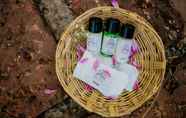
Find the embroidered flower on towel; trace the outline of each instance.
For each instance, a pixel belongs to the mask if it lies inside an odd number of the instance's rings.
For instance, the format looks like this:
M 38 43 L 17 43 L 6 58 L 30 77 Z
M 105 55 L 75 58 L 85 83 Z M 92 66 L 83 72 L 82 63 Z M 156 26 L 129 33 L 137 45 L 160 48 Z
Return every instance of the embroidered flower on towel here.
M 105 79 L 107 79 L 111 77 L 111 72 L 110 74 L 109 70 L 103 70 L 103 75 Z
M 99 82 L 100 82 L 111 77 L 111 72 L 110 74 L 109 70 L 103 69 L 98 70 L 100 69 L 98 69 L 95 74 L 95 78 L 99 80 Z
M 100 64 L 100 61 L 96 59 L 94 63 L 93 64 L 93 69 L 95 72 L 98 68 Z

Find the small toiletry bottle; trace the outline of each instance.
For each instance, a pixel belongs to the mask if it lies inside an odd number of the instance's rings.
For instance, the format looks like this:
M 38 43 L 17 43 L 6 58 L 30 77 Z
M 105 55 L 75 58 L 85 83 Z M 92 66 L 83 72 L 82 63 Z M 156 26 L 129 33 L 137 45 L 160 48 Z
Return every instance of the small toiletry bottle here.
M 93 54 L 97 54 L 100 53 L 102 38 L 102 32 L 103 22 L 101 18 L 95 17 L 93 17 L 89 19 L 89 24 L 88 28 L 89 32 L 87 34 L 87 50 L 93 53 Z
M 104 33 L 102 42 L 101 53 L 102 55 L 110 57 L 115 53 L 117 42 L 119 35 L 118 36 L 120 29 L 120 21 L 116 19 L 110 18 L 108 20 L 107 18 L 106 24 L 106 28 Z
M 120 39 L 119 37 L 118 42 L 116 50 L 116 58 L 119 63 L 124 63 L 128 62 L 130 55 L 131 51 L 131 47 L 133 43 L 133 37 L 135 29 L 135 27 L 133 25 L 129 24 L 123 24 L 121 28 L 120 35 Z

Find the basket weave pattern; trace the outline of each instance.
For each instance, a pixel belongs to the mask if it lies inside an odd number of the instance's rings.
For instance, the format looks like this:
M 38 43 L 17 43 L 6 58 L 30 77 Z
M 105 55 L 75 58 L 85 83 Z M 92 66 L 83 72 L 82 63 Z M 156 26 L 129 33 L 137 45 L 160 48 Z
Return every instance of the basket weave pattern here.
M 80 16 L 75 19 L 69 26 L 63 34 L 59 42 L 56 53 L 56 70 L 58 78 L 61 84 L 67 93 L 78 103 L 82 106 L 89 111 L 94 112 L 106 117 L 115 116 L 121 116 L 126 114 L 130 114 L 133 111 L 138 108 L 158 91 L 161 85 L 164 76 L 166 64 L 164 49 L 161 39 L 149 23 L 143 18 L 136 14 L 123 9 L 110 7 L 104 6 L 106 7 L 99 7 L 89 10 Z M 117 18 L 123 23 L 131 23 L 135 25 L 137 30 L 135 34 L 135 39 L 139 46 L 139 52 L 134 57 L 141 66 L 140 73 L 138 78 L 139 82 L 139 90 L 128 92 L 123 92 L 117 99 L 113 100 L 109 100 L 102 95 L 99 91 L 95 90 L 91 92 L 85 91 L 84 86 L 85 88 L 85 83 L 73 77 L 73 71 L 78 61 L 77 59 L 76 52 L 77 52 L 76 47 L 79 44 L 86 44 L 86 38 L 77 38 L 78 32 L 84 32 L 89 19 L 91 16 L 96 16 L 105 19 L 109 17 Z

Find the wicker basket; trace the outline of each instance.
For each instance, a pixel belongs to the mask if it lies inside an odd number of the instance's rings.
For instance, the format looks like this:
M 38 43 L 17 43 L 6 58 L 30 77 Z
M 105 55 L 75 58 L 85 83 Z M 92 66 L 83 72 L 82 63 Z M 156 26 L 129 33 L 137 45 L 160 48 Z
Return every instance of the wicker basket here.
M 128 114 L 140 107 L 144 103 L 158 91 L 161 85 L 164 76 L 166 65 L 166 61 L 164 51 L 164 47 L 162 42 L 160 38 L 156 32 L 148 22 L 143 18 L 136 14 L 126 10 L 119 8 L 115 8 L 106 6 L 104 7 L 97 7 L 89 10 L 84 13 L 75 19 L 69 26 L 63 34 L 59 42 L 56 53 L 56 70 L 58 78 L 61 84 L 67 93 L 78 103 L 90 112 L 94 112 L 103 116 L 107 117 L 116 116 L 120 116 Z M 136 26 L 137 30 L 135 34 L 135 39 L 139 46 L 140 50 L 134 57 L 141 66 L 140 73 L 138 78 L 139 82 L 139 90 L 135 90 L 130 92 L 123 92 L 117 99 L 113 100 L 109 100 L 102 95 L 99 91 L 95 90 L 88 92 L 84 89 L 85 83 L 77 79 L 72 76 L 74 69 L 77 63 L 76 48 L 78 44 L 86 43 L 86 38 L 79 38 L 86 29 L 86 26 L 90 17 L 95 16 L 105 19 L 109 17 L 117 18 L 123 23 L 130 22 Z

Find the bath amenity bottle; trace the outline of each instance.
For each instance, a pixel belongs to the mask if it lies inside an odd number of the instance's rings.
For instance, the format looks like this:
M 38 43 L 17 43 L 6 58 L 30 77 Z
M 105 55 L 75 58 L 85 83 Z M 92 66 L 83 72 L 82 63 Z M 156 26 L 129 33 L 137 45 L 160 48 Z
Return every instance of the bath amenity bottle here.
M 93 53 L 93 54 L 97 54 L 100 53 L 102 38 L 102 32 L 103 22 L 101 18 L 95 17 L 93 17 L 89 19 L 89 23 L 88 30 L 89 32 L 87 34 L 87 50 Z
M 131 51 L 131 47 L 133 43 L 133 37 L 135 29 L 135 27 L 133 25 L 129 24 L 123 24 L 121 28 L 120 35 L 119 33 L 120 37 L 118 40 L 118 42 L 116 50 L 116 58 L 119 63 L 123 63 L 128 62 Z
M 101 50 L 101 54 L 105 56 L 109 56 L 108 57 L 113 55 L 115 53 L 117 42 L 119 36 L 118 36 L 120 29 L 120 21 L 116 19 L 110 18 L 108 19 L 107 19 L 106 23 L 106 27 L 103 37 Z

